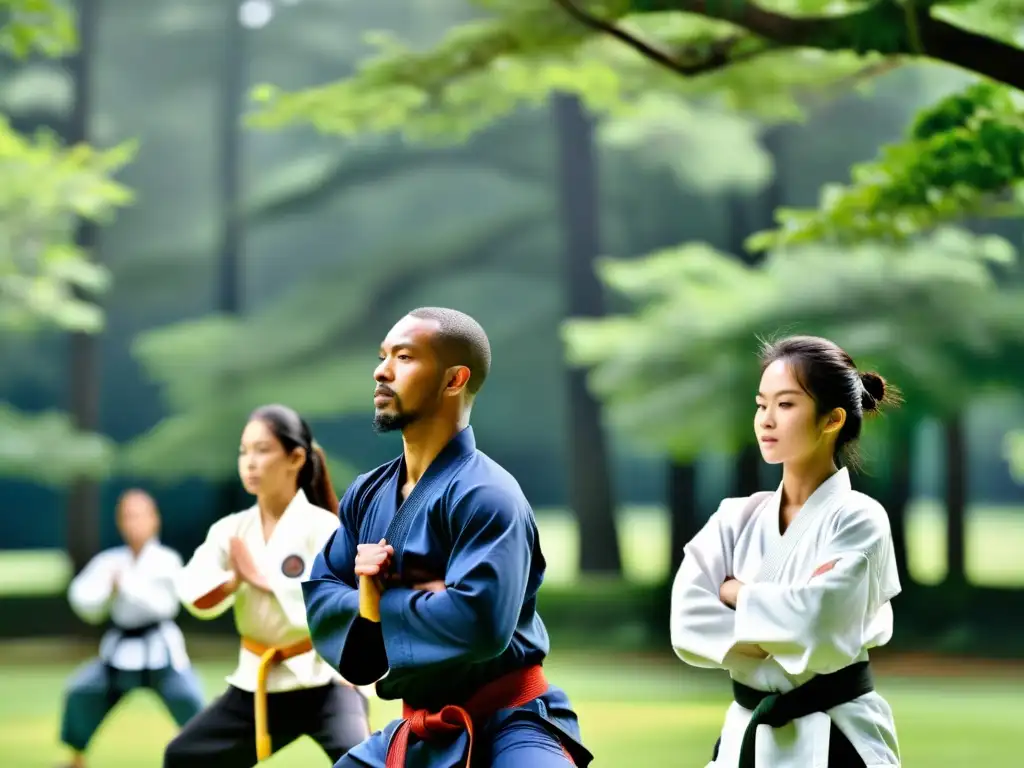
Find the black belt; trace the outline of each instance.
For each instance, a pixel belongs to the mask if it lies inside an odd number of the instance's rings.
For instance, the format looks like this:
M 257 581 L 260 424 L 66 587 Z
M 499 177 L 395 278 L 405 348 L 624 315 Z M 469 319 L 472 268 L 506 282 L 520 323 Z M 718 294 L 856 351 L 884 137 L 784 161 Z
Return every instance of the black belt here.
M 735 701 L 742 707 L 753 712 L 742 739 L 738 768 L 756 768 L 755 749 L 757 727 L 762 724 L 777 728 L 813 713 L 823 712 L 872 692 L 874 688 L 869 662 L 865 661 L 853 664 L 834 673 L 818 676 L 787 693 L 758 691 L 733 680 L 733 690 Z
M 129 639 L 135 639 L 142 638 L 159 629 L 162 622 L 154 622 L 147 624 L 129 628 L 116 625 L 112 625 L 111 629 L 118 632 L 122 637 L 118 640 Z
M 162 622 L 156 622 L 130 628 L 114 625 L 109 628 L 120 635 L 114 643 L 109 656 L 110 661 L 105 663 L 107 682 L 107 696 L 113 703 L 119 696 L 115 683 L 120 670 L 113 666 L 112 660 L 122 642 L 131 639 L 143 639 L 160 628 Z M 152 687 L 151 671 L 149 667 L 149 650 L 147 645 L 145 659 L 141 673 L 141 683 L 143 687 Z

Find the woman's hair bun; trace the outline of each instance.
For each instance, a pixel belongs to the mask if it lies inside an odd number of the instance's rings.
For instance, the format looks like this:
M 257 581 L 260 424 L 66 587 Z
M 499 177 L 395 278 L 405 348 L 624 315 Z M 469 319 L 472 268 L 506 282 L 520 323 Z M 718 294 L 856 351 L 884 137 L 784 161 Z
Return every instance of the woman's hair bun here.
M 866 397 L 862 398 L 862 406 L 864 411 L 876 411 L 885 399 L 886 391 L 886 383 L 882 376 L 875 372 L 862 372 L 860 376 L 865 391 Z

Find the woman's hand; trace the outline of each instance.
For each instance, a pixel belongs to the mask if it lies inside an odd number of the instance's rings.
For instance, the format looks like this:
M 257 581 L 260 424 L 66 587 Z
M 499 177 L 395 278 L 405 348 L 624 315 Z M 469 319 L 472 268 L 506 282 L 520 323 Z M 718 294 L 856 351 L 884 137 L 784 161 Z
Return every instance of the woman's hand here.
M 230 560 L 237 579 L 265 592 L 272 592 L 271 588 L 256 564 L 249 550 L 241 538 L 236 536 L 230 539 Z
M 734 578 L 728 578 L 720 587 L 719 595 L 721 602 L 731 608 L 735 609 L 740 590 L 745 586 L 744 583 Z

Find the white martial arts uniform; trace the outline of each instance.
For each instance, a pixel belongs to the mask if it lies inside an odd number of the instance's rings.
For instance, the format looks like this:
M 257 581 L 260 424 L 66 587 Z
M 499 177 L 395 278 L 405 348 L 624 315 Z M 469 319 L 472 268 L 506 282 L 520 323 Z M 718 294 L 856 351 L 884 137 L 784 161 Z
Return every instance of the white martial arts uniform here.
M 832 673 L 868 658 L 868 649 L 886 644 L 893 633 L 893 614 L 890 602 L 900 591 L 888 518 L 880 503 L 852 489 L 845 467 L 827 480 L 810 497 L 783 534 L 779 530 L 782 489 L 745 498 L 726 499 L 701 531 L 688 543 L 672 589 L 671 638 L 675 652 L 683 661 L 697 667 L 727 669 L 734 680 L 758 691 L 788 692 L 818 675 Z M 827 768 L 831 723 L 847 737 L 868 768 L 888 768 L 901 765 L 892 711 L 882 696 L 872 692 L 827 711 L 802 717 L 778 729 L 761 724 L 756 731 L 757 768 Z M 737 768 L 742 737 L 752 713 L 733 701 L 726 713 L 717 759 L 707 765 L 717 768 Z M 734 610 L 721 603 L 718 588 L 730 576 L 744 583 Z M 732 649 L 738 644 L 756 644 L 770 655 L 766 660 L 744 657 Z M 833 569 L 811 578 L 816 569 L 837 559 Z
M 157 670 L 168 667 L 180 670 L 190 667 L 183 636 L 174 621 L 181 608 L 175 589 L 175 579 L 182 569 L 182 561 L 178 553 L 154 539 L 144 545 L 136 557 L 129 547 L 122 545 L 97 554 L 70 584 L 68 596 L 71 607 L 82 620 L 96 625 L 108 620 L 114 625 L 102 637 L 99 655 L 104 662 L 119 670 Z M 122 637 L 122 630 L 132 630 L 142 627 L 150 627 L 143 637 Z M 118 576 L 118 590 L 113 589 L 115 576 Z
M 240 635 L 268 647 L 285 648 L 309 639 L 301 582 L 307 579 L 314 559 L 338 526 L 338 516 L 309 503 L 304 491 L 299 490 L 282 515 L 269 539 L 265 541 L 258 506 L 226 516 L 212 525 L 204 543 L 198 547 L 178 578 L 178 595 L 189 611 L 200 618 L 214 618 L 233 606 L 236 627 Z M 268 672 L 267 691 L 272 693 L 322 686 L 340 680 L 339 675 L 313 650 L 276 663 Z M 231 537 L 242 539 L 273 591 L 269 594 L 243 583 L 234 594 L 212 608 L 197 609 L 193 602 L 233 578 L 229 558 Z M 238 665 L 226 682 L 247 693 L 256 691 L 260 657 L 243 647 L 240 651 Z
M 150 687 L 163 701 L 179 726 L 184 725 L 203 708 L 204 698 L 199 681 L 191 667 L 182 633 L 174 621 L 181 609 L 175 588 L 175 578 L 182 568 L 181 557 L 154 538 L 145 544 L 136 556 L 127 545 L 106 550 L 95 556 L 70 584 L 68 596 L 71 607 L 80 618 L 91 624 L 111 623 L 101 640 L 99 658 L 81 665 L 67 684 L 61 725 L 61 740 L 75 751 L 84 752 L 112 708 L 126 695 L 137 688 Z

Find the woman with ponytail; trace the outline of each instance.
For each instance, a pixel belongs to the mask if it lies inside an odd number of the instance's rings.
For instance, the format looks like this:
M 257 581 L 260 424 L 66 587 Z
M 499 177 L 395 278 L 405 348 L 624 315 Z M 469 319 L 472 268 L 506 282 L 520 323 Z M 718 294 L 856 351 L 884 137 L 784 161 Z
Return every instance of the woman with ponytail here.
M 310 735 L 334 763 L 369 734 L 367 698 L 345 681 L 316 652 L 311 645 L 301 587 L 316 557 L 338 526 L 337 501 L 322 452 L 305 421 L 290 407 L 269 404 L 253 411 L 241 436 L 238 471 L 245 490 L 256 497 L 256 505 L 216 521 L 178 579 L 178 594 L 185 608 L 200 619 L 213 619 L 233 607 L 236 627 L 241 637 L 238 666 L 228 678 L 228 691 L 190 721 L 165 750 L 164 768 L 186 767 L 250 768 L 301 736 Z

